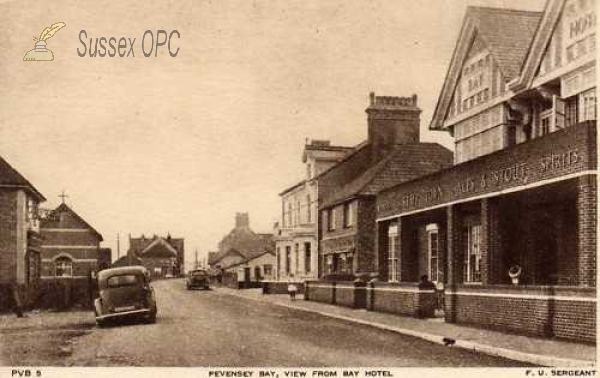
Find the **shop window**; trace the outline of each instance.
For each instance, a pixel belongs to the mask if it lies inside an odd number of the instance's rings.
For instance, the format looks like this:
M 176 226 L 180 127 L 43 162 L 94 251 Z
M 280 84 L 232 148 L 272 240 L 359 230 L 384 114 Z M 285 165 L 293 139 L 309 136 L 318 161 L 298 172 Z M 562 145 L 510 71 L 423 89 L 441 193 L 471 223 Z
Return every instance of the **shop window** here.
M 346 272 L 350 274 L 354 273 L 353 272 L 353 255 L 351 254 L 347 254 L 346 257 Z
M 325 259 L 326 271 L 325 273 L 327 274 L 331 274 L 333 271 L 333 255 L 329 254 L 331 255 L 327 255 Z
M 462 233 L 463 257 L 463 282 L 472 283 L 476 283 L 481 282 L 481 254 L 480 241 L 481 227 L 478 220 L 474 218 L 466 218 Z
M 312 244 L 309 242 L 305 242 L 304 245 L 304 269 L 306 273 L 310 273 L 311 271 L 312 248 Z
M 388 229 L 388 281 L 393 282 L 398 282 L 397 269 L 397 254 L 398 232 L 398 225 L 393 223 Z
M 66 257 L 61 257 L 55 260 L 55 276 L 58 277 L 72 277 L 73 275 L 73 266 L 72 261 L 70 258 Z
M 339 272 L 340 264 L 340 259 L 338 254 L 332 254 L 331 257 L 332 258 L 331 271 L 332 273 L 336 273 Z
M 439 251 L 439 238 L 438 227 L 435 223 L 427 226 L 428 252 L 428 274 L 432 282 L 436 283 L 440 281 L 441 279 L 440 252 Z

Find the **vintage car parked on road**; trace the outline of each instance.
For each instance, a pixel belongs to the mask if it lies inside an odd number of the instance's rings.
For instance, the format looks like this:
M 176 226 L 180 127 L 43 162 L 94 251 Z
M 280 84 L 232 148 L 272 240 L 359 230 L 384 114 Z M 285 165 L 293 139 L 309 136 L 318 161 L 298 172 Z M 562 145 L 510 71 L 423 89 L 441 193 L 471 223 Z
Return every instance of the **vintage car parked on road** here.
M 188 290 L 199 287 L 205 289 L 209 289 L 209 276 L 206 270 L 201 269 L 197 269 L 189 272 L 186 278 L 186 286 Z
M 119 318 L 134 318 L 143 319 L 151 323 L 156 322 L 157 306 L 154 291 L 150 284 L 150 274 L 148 270 L 141 266 L 129 266 L 125 267 L 113 268 L 100 271 L 97 276 L 98 297 L 94 300 L 94 308 L 97 325 L 103 326 L 107 321 Z

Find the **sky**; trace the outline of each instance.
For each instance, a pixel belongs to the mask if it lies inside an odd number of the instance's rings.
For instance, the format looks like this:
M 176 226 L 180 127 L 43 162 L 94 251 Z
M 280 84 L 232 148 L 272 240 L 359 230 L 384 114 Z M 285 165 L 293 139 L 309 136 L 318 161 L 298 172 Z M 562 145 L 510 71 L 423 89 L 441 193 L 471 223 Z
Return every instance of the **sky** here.
M 45 2 L 0 0 L 0 20 L 5 29 L 0 45 L 0 154 L 48 198 L 42 207 L 53 208 L 60 204 L 59 193 L 66 190 L 66 203 L 104 236 L 104 246 L 113 248 L 113 259 L 117 258 L 117 233 L 122 256 L 128 247 L 128 235 L 167 235 L 185 238 L 186 260 L 191 265 L 196 249 L 201 260 L 233 228 L 235 212 L 249 212 L 252 230 L 269 233 L 281 214 L 279 192 L 303 178 L 302 151 L 306 139 L 329 139 L 335 145 L 356 145 L 366 138 L 366 114 L 369 92 L 391 96 L 419 95 L 422 141 L 436 141 L 451 149 L 453 140 L 446 134 L 427 130 L 468 4 L 542 11 L 545 1 L 455 0 L 273 1 L 215 0 L 159 2 L 155 1 L 60 1 Z M 79 31 L 86 30 L 86 51 L 91 38 L 133 38 L 134 57 L 79 57 L 84 50 Z M 55 59 L 50 62 L 23 62 L 23 56 L 35 46 L 34 36 L 39 37 L 44 28 L 60 21 L 67 25 L 46 42 Z M 171 38 L 172 50 L 181 49 L 173 58 L 164 45 L 145 58 L 141 41 L 147 29 L 155 39 L 159 30 L 180 32 Z M 150 50 L 150 34 L 146 34 L 144 49 Z

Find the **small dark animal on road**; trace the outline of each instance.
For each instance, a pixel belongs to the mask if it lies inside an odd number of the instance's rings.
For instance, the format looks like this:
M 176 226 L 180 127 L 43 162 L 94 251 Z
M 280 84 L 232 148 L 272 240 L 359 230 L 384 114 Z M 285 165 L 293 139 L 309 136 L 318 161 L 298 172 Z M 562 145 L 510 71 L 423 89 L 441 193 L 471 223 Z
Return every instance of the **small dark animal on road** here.
M 445 346 L 453 346 L 455 344 L 456 340 L 450 338 L 444 337 L 443 340 Z

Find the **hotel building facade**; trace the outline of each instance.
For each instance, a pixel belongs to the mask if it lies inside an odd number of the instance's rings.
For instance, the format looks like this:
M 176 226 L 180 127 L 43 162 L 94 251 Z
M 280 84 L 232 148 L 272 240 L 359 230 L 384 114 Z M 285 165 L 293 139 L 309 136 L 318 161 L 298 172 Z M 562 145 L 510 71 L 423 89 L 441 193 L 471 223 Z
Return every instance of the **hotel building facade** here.
M 448 131 L 455 139 L 455 165 L 449 168 L 384 190 L 377 195 L 377 267 L 381 283 L 372 284 L 370 290 L 385 289 L 371 297 L 370 309 L 402 313 L 402 303 L 394 300 L 393 295 L 419 295 L 415 287 L 421 275 L 426 274 L 443 289 L 445 301 L 445 321 L 528 334 L 593 342 L 596 338 L 597 159 L 596 124 L 596 2 L 592 0 L 549 0 L 543 12 L 534 12 L 475 7 L 468 8 L 431 124 L 429 129 Z

